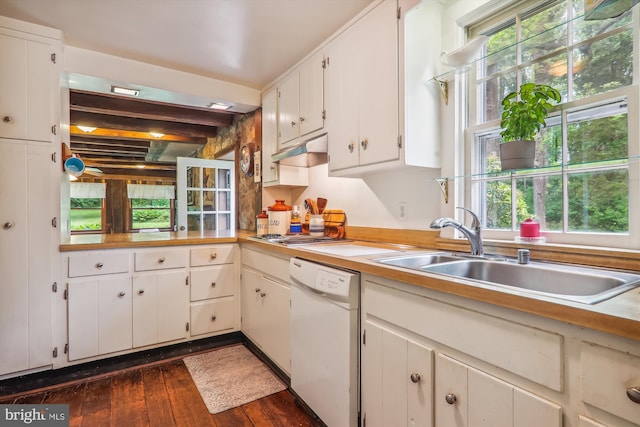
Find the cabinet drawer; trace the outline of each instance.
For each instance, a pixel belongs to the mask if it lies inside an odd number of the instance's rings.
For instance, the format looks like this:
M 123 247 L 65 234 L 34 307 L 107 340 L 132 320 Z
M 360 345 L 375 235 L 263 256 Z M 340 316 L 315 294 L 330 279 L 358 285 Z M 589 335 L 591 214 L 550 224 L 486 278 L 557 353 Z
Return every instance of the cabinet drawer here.
M 159 270 L 163 269 L 180 268 L 186 267 L 186 254 L 184 250 L 157 250 L 159 251 L 141 252 L 135 252 L 135 271 Z
M 581 350 L 581 392 L 583 401 L 626 420 L 636 423 L 640 420 L 640 404 L 634 402 L 627 397 L 627 389 L 634 387 L 640 388 L 640 355 L 634 355 L 587 343 L 583 343 Z
M 74 254 L 68 257 L 68 277 L 77 277 L 99 275 L 121 273 L 125 273 L 129 271 L 129 254 L 125 252 L 117 253 L 99 252 L 82 254 Z
M 191 287 L 191 300 L 194 301 L 233 295 L 235 282 L 234 269 L 234 265 L 225 265 L 197 270 L 190 271 Z
M 265 254 L 258 251 L 242 248 L 242 264 L 248 266 L 269 276 L 274 277 L 283 282 L 288 283 L 290 282 L 289 271 L 289 257 L 283 258 L 276 256 Z
M 234 263 L 234 247 L 231 245 L 220 245 L 222 246 L 205 247 L 203 248 L 191 249 L 190 254 L 190 266 L 203 266 L 221 264 Z
M 226 330 L 234 328 L 234 306 L 235 302 L 233 299 L 197 302 L 191 304 L 191 336 Z

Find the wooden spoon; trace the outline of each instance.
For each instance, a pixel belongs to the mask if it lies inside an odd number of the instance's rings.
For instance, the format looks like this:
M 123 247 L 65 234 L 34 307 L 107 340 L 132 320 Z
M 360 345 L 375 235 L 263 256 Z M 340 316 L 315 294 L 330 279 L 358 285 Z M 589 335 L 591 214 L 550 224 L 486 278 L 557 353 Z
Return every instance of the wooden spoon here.
M 326 198 L 317 198 L 317 201 L 318 213 L 322 215 L 327 205 L 328 201 Z

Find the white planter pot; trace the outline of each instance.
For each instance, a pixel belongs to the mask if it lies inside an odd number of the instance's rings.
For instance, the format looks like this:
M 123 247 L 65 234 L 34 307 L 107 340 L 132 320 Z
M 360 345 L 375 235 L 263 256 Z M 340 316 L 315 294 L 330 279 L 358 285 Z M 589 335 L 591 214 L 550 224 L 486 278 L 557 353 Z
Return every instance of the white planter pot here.
M 535 142 L 528 140 L 523 140 L 519 141 L 513 141 L 501 144 L 500 147 L 500 155 L 502 171 L 521 169 L 528 169 L 534 167 L 535 151 Z

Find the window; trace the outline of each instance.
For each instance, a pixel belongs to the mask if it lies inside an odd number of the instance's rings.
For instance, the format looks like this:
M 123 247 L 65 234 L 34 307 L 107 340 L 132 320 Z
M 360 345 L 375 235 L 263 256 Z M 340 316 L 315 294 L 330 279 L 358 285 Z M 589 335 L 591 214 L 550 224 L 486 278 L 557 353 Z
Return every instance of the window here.
M 130 201 L 130 213 L 131 211 L 130 226 L 131 230 L 154 231 L 159 230 L 166 231 L 170 231 L 174 229 L 174 208 L 175 190 L 173 185 L 159 185 L 127 184 L 127 191 Z
M 483 58 L 477 62 L 473 108 L 469 111 L 474 123 L 468 133 L 471 139 L 467 155 L 471 157 L 467 203 L 482 217 L 486 237 L 507 238 L 517 233 L 521 221 L 532 216 L 540 221 L 541 228 L 552 241 L 617 246 L 632 246 L 634 233 L 632 217 L 637 204 L 638 180 L 631 179 L 638 170 L 638 140 L 637 119 L 637 84 L 634 80 L 634 53 L 638 50 L 633 10 L 613 19 L 589 21 L 583 19 L 584 1 L 549 1 L 540 6 L 529 2 L 522 8 L 471 29 L 470 35 L 485 34 L 489 36 Z M 527 81 L 548 84 L 562 92 L 563 100 L 547 121 L 547 127 L 537 136 L 535 169 L 500 173 L 499 159 L 501 99 Z
M 105 183 L 72 182 L 70 185 L 70 230 L 75 233 L 86 232 L 101 232 L 103 229 L 103 219 L 105 191 Z

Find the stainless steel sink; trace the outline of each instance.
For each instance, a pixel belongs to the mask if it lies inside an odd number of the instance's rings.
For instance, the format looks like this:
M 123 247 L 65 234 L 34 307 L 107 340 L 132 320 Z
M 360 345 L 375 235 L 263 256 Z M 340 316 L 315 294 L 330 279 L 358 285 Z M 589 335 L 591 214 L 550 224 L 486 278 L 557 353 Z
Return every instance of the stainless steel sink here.
M 594 304 L 603 301 L 640 285 L 640 275 L 593 268 L 541 263 L 534 263 L 523 265 L 512 262 L 499 263 L 468 259 L 451 262 L 430 265 L 421 267 L 423 271 L 461 278 L 476 280 L 499 286 L 511 287 L 524 292 L 554 297 L 581 303 Z
M 437 264 L 445 262 L 457 261 L 464 259 L 460 256 L 445 252 L 433 252 L 429 253 L 425 253 L 399 256 L 377 259 L 376 261 L 385 264 L 417 270 L 422 270 L 422 268 L 433 264 Z

